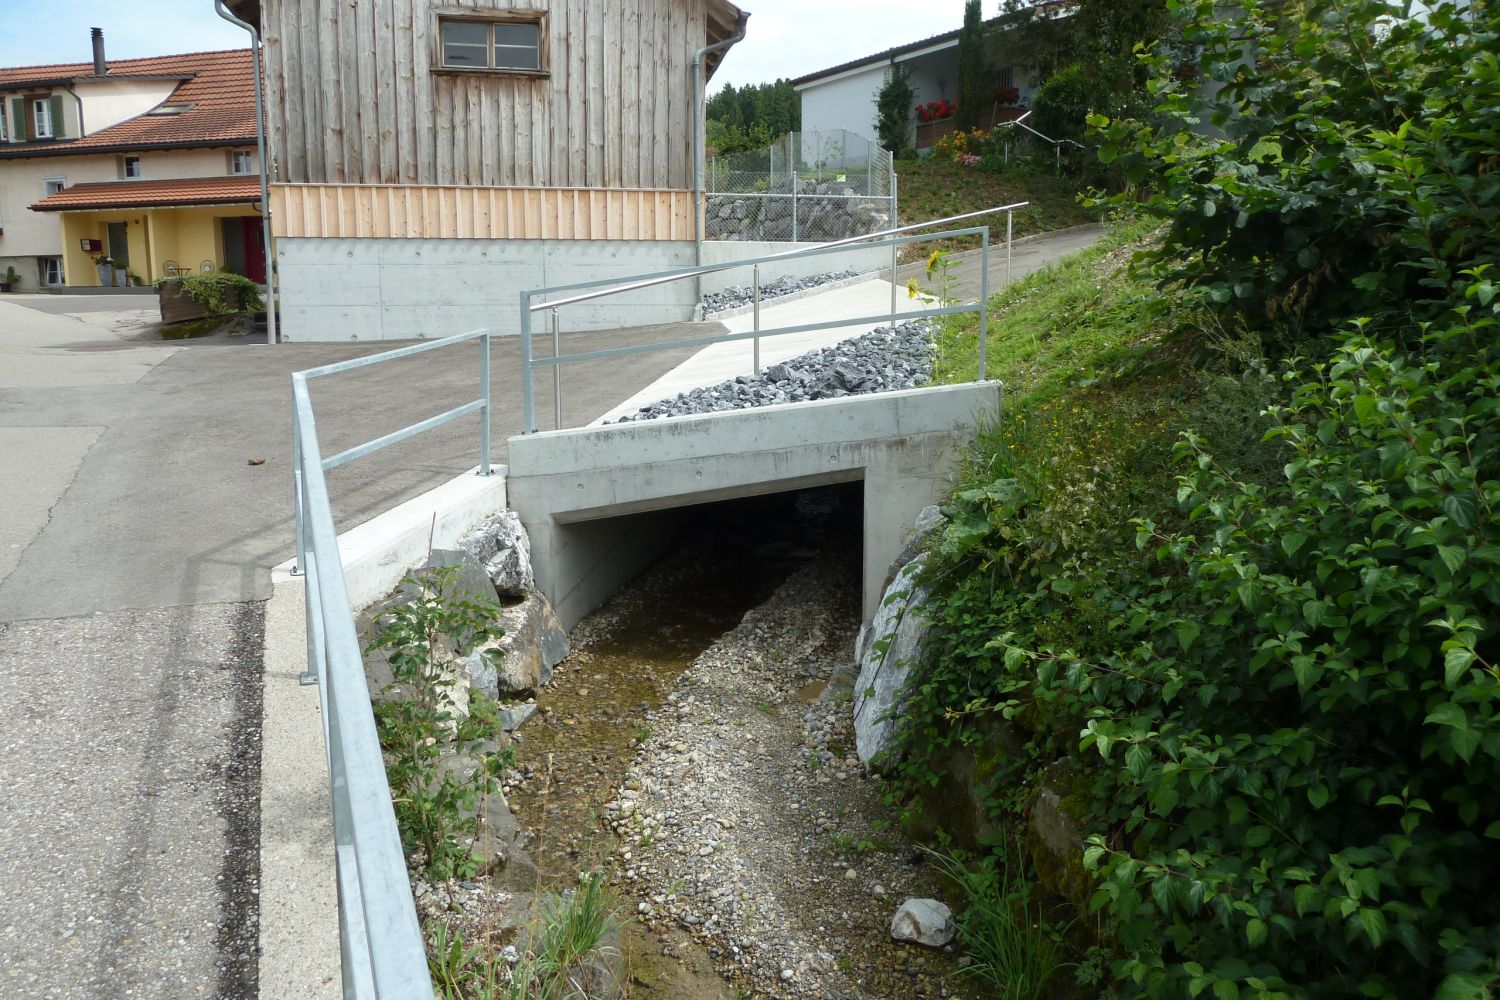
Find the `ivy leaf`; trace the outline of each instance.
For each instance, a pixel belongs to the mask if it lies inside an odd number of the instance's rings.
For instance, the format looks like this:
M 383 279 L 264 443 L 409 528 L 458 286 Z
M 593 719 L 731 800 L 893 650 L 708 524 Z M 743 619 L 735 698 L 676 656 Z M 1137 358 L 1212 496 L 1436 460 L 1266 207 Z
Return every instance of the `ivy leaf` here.
M 1443 510 L 1454 523 L 1459 527 L 1466 530 L 1473 528 L 1476 522 L 1478 510 L 1476 498 L 1472 490 L 1466 490 L 1448 495 L 1443 502 Z
M 1326 785 L 1319 784 L 1309 787 L 1307 796 L 1311 804 L 1317 809 L 1321 809 L 1326 805 L 1330 798 L 1330 793 Z
M 1299 532 L 1290 532 L 1282 536 L 1281 543 L 1283 549 L 1288 557 L 1294 556 L 1307 540 L 1306 534 Z
M 1186 653 L 1200 634 L 1199 626 L 1194 622 L 1185 620 L 1180 623 L 1176 630 L 1176 636 L 1181 649 Z
M 1456 646 L 1445 653 L 1445 685 L 1450 688 L 1455 687 L 1465 672 L 1474 661 L 1475 655 L 1473 651 L 1463 646 Z
M 1488 1000 L 1490 993 L 1483 979 L 1474 973 L 1466 972 L 1451 973 L 1442 980 L 1434 995 L 1434 1000 Z

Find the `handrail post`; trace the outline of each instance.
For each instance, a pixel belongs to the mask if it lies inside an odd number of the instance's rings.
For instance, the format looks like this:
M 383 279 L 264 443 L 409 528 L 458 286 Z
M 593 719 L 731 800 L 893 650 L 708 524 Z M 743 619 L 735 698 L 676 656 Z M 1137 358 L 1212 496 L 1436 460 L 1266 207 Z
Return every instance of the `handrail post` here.
M 293 576 L 303 575 L 306 567 L 306 538 L 304 522 L 302 479 L 302 455 L 301 438 L 297 423 L 293 420 L 292 437 L 294 504 L 294 538 L 296 549 L 296 557 L 291 572 Z
M 553 368 L 554 407 L 555 429 L 561 429 L 562 421 L 562 385 L 561 364 L 554 360 Z M 553 353 L 555 359 L 561 355 L 558 311 L 555 307 L 550 310 Z
M 481 394 L 484 404 L 480 412 L 481 416 L 480 442 L 481 456 L 479 475 L 488 476 L 492 474 L 491 465 L 491 384 L 490 370 L 491 368 L 490 335 L 487 331 L 480 339 L 481 349 Z
M 531 295 L 529 291 L 522 291 L 520 299 L 520 314 L 521 352 L 520 364 L 522 379 L 522 433 L 530 434 L 536 432 L 534 405 L 533 369 L 532 360 L 532 325 L 530 303 Z
M 1012 251 L 1013 243 L 1013 211 L 1007 209 L 1006 216 L 1006 262 L 1007 266 L 1006 275 L 1006 288 L 1008 289 L 1012 283 L 1013 257 Z
M 797 171 L 793 169 L 791 175 L 791 241 L 795 244 L 798 240 L 798 195 L 799 181 Z
M 891 276 L 890 280 L 891 288 L 891 331 L 895 332 L 897 308 L 897 267 L 898 245 L 893 242 L 891 246 Z
M 761 328 L 760 310 L 761 304 L 761 295 L 759 269 L 759 265 L 755 265 L 753 269 L 753 329 L 757 334 Z M 757 335 L 753 340 L 753 358 L 754 374 L 759 375 L 761 370 L 760 359 L 760 339 Z
M 989 293 L 990 243 L 989 227 L 985 226 L 981 235 L 982 245 L 982 257 L 981 284 L 979 303 L 979 314 L 977 379 L 982 382 L 986 380 L 987 334 L 987 305 Z

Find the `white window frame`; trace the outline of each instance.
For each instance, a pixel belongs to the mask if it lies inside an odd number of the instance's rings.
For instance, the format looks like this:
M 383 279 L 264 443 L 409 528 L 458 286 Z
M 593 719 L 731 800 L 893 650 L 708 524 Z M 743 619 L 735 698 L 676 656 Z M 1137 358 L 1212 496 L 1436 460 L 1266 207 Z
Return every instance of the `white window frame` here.
M 42 257 L 41 262 L 41 283 L 47 287 L 59 287 L 65 285 L 66 281 L 62 257 Z M 52 280 L 54 267 L 57 281 Z
M 248 150 L 233 150 L 230 154 L 230 172 L 234 175 L 256 174 L 253 152 Z M 243 157 L 244 169 L 240 169 L 241 159 Z
M 502 16 L 498 17 L 474 16 L 475 11 L 468 9 L 461 12 L 437 11 L 433 68 L 442 72 L 482 73 L 533 76 L 548 76 L 548 37 L 545 15 Z M 447 63 L 447 44 L 444 37 L 444 27 L 450 24 L 469 24 L 485 28 L 484 65 L 459 65 Z M 495 30 L 496 26 L 518 26 L 534 28 L 537 38 L 535 47 L 500 45 L 502 49 L 517 49 L 536 53 L 536 68 L 496 64 Z M 471 48 L 478 48 L 477 43 L 465 43 Z
M 52 177 L 43 179 L 44 198 L 61 191 L 67 187 L 67 181 L 66 177 Z M 55 190 L 51 185 L 56 185 Z
M 134 154 L 128 154 L 121 157 L 121 179 L 142 179 L 144 175 L 142 156 Z M 131 172 L 133 162 L 135 172 Z
M 6 107 L 9 99 L 0 98 L 0 142 L 9 142 L 8 117 L 8 113 Z
M 33 137 L 37 139 L 55 138 L 55 124 L 52 120 L 51 105 L 51 98 L 49 97 L 31 98 L 32 106 L 31 110 L 33 125 Z

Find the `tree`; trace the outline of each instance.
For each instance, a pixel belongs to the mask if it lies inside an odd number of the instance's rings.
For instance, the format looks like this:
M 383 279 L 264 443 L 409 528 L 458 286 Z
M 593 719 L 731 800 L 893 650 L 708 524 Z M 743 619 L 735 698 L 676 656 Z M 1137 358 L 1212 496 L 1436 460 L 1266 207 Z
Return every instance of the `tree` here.
M 984 92 L 985 60 L 985 42 L 980 0 L 966 0 L 963 24 L 959 34 L 957 58 L 958 66 L 958 98 L 954 125 L 957 130 L 965 131 L 976 127 Z
M 877 129 L 879 144 L 894 154 L 899 154 L 910 145 L 910 116 L 914 98 L 914 92 L 909 81 L 909 70 L 897 63 L 889 69 L 875 102 L 877 113 Z
M 715 122 L 725 134 L 737 129 L 744 134 L 768 132 L 773 138 L 789 132 L 800 130 L 800 98 L 788 79 L 779 79 L 771 83 L 748 84 L 738 88 L 729 83 L 708 99 L 705 110 L 707 120 L 712 126 Z

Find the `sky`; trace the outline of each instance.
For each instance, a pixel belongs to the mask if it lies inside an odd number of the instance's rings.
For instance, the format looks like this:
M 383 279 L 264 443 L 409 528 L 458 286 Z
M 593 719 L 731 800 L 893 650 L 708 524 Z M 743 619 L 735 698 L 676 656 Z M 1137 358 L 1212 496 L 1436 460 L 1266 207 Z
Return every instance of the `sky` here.
M 747 37 L 729 53 L 709 86 L 712 93 L 727 83 L 740 85 L 802 75 L 961 26 L 963 0 L 934 0 L 931 7 L 908 0 L 738 0 L 751 13 Z M 92 60 L 89 27 L 104 28 L 107 55 L 113 59 L 247 46 L 247 34 L 216 16 L 210 0 L 15 0 L 0 0 L 0 67 Z M 999 3 L 985 2 L 985 15 L 993 15 Z M 46 17 L 37 17 L 39 6 L 46 9 Z

